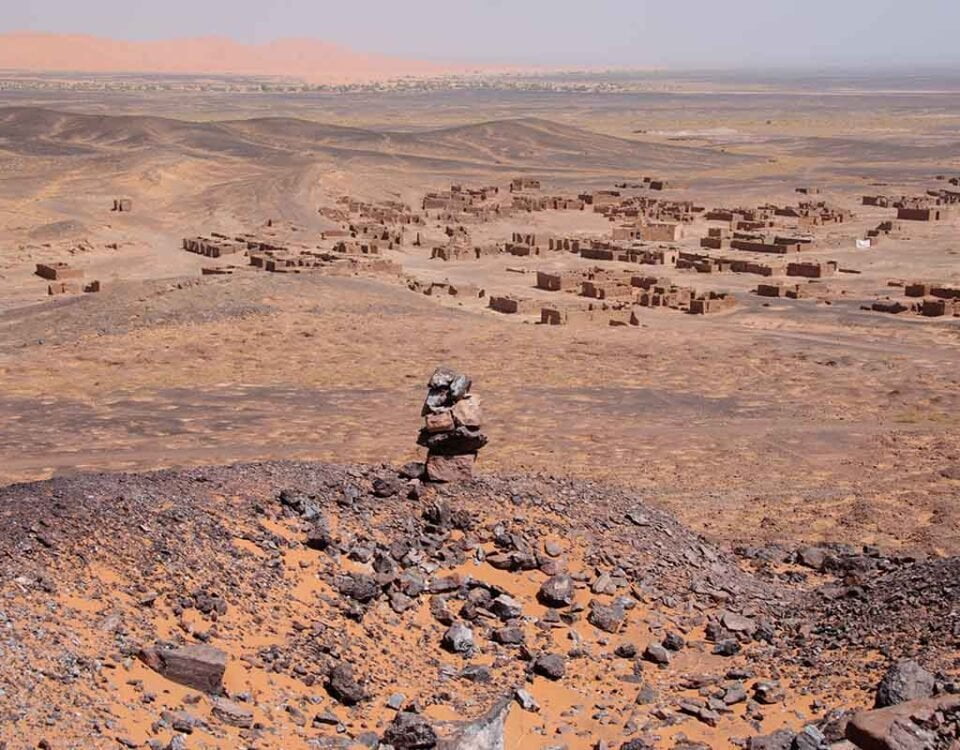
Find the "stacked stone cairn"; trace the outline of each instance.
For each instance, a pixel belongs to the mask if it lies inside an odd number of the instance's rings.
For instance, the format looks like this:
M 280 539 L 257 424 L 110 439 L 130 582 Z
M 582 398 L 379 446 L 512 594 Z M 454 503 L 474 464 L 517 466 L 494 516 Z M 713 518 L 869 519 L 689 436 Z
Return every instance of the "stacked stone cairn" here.
M 417 442 L 428 449 L 426 465 L 426 478 L 431 481 L 442 482 L 462 481 L 471 479 L 478 452 L 489 440 L 481 431 L 482 419 L 479 399 L 470 392 L 471 378 L 443 366 L 434 372 L 428 383 L 428 391 L 422 410 L 424 425 L 419 434 Z

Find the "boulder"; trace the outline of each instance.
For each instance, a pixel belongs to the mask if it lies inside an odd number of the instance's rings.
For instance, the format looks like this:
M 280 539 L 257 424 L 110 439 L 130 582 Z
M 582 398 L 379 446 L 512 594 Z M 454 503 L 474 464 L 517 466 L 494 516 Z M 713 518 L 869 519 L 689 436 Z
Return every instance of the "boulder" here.
M 426 464 L 426 476 L 430 481 L 441 483 L 468 481 L 472 479 L 476 456 L 475 451 L 459 455 L 429 454 Z
M 746 746 L 746 750 L 790 750 L 796 735 L 795 733 L 787 729 L 781 729 L 767 735 L 752 737 L 748 739 Z
M 878 685 L 875 703 L 875 708 L 882 708 L 913 700 L 932 697 L 935 687 L 935 677 L 927 671 L 914 660 L 902 660 L 891 666 Z
M 626 618 L 626 613 L 622 606 L 617 604 L 605 605 L 595 602 L 591 602 L 590 609 L 588 616 L 588 622 L 595 627 L 605 632 L 613 634 L 619 632 L 623 625 Z
M 667 666 L 670 662 L 670 656 L 668 651 L 659 643 L 651 643 L 646 648 L 643 654 L 644 659 L 660 666 Z
M 233 726 L 245 729 L 250 729 L 253 725 L 253 712 L 248 708 L 235 702 L 219 696 L 213 703 L 211 710 L 212 715 L 223 723 Z
M 506 594 L 501 594 L 494 599 L 489 606 L 489 610 L 498 617 L 504 621 L 514 619 L 520 617 L 522 613 L 522 606 L 518 601 Z
M 541 654 L 534 660 L 533 667 L 534 673 L 552 680 L 559 680 L 565 675 L 565 660 L 560 654 Z
M 212 646 L 204 644 L 192 644 L 176 648 L 155 648 L 142 650 L 139 657 L 148 666 L 169 680 L 194 689 L 209 693 L 218 693 L 222 691 L 222 683 L 228 658 L 226 653 Z
M 572 578 L 565 574 L 557 574 L 546 580 L 541 586 L 537 594 L 538 599 L 543 605 L 554 608 L 562 608 L 571 605 L 574 600 L 574 584 Z
M 461 725 L 453 732 L 452 736 L 441 741 L 438 746 L 438 750 L 506 750 L 505 743 L 505 724 L 512 705 L 512 696 L 506 696 L 496 703 L 487 713 L 475 720 Z
M 372 577 L 367 575 L 354 573 L 343 577 L 338 581 L 338 589 L 341 594 L 362 604 L 366 604 L 380 596 L 381 592 L 381 588 L 378 582 Z
M 328 677 L 326 685 L 327 689 L 334 698 L 345 705 L 351 706 L 360 702 L 366 698 L 365 690 L 355 677 L 352 665 L 345 663 L 341 663 L 332 669 Z
M 442 647 L 450 652 L 462 654 L 471 652 L 474 648 L 475 644 L 472 630 L 462 623 L 455 623 L 448 628 L 443 636 L 442 641 Z
M 926 727 L 936 724 L 936 716 L 943 713 L 960 711 L 960 696 L 951 695 L 935 698 L 927 698 L 909 701 L 887 707 L 856 713 L 847 725 L 846 738 L 863 750 L 926 750 L 935 747 L 936 736 Z
M 383 743 L 393 747 L 397 750 L 429 750 L 437 746 L 438 740 L 436 732 L 427 720 L 418 714 L 406 711 L 398 712 L 391 724 L 387 728 L 383 737 Z
M 456 403 L 450 413 L 457 425 L 478 429 L 482 426 L 482 411 L 480 405 L 480 400 L 478 397 L 469 395 Z

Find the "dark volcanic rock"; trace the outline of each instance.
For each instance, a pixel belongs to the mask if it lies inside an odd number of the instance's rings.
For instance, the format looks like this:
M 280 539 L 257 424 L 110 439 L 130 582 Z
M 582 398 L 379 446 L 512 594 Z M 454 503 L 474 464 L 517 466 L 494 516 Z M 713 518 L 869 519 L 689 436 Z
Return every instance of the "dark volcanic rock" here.
M 437 746 L 438 739 L 435 731 L 428 721 L 418 714 L 406 711 L 398 713 L 385 732 L 383 738 L 384 743 L 391 746 L 397 750 L 428 750 Z
M 747 742 L 746 746 L 747 750 L 790 750 L 796 735 L 791 731 L 786 729 L 782 729 L 767 735 L 751 737 Z
M 902 660 L 891 666 L 878 685 L 875 706 L 881 708 L 913 700 L 931 697 L 934 693 L 935 685 L 935 677 L 913 660 Z
M 471 652 L 474 648 L 475 644 L 472 630 L 461 623 L 453 623 L 444 634 L 442 640 L 442 646 L 448 651 L 461 654 Z
M 250 729 L 253 725 L 253 714 L 250 709 L 235 702 L 222 697 L 216 699 L 213 704 L 211 710 L 212 715 L 224 723 L 241 728 Z
M 355 677 L 352 665 L 345 663 L 340 663 L 330 671 L 326 685 L 327 689 L 334 698 L 346 705 L 354 705 L 362 701 L 366 698 L 365 690 Z
M 652 643 L 647 646 L 643 655 L 644 659 L 660 666 L 667 666 L 670 662 L 670 656 L 668 651 L 660 644 L 656 643 Z
M 340 578 L 338 584 L 338 589 L 340 593 L 349 598 L 361 603 L 368 603 L 378 597 L 381 593 L 381 588 L 378 582 L 373 578 L 369 576 L 355 573 Z
M 588 622 L 595 627 L 605 632 L 612 633 L 617 633 L 622 627 L 626 617 L 625 609 L 617 604 L 606 605 L 593 601 L 590 605 L 590 610 L 588 616 Z
M 620 746 L 620 750 L 656 750 L 655 746 L 641 739 L 637 738 L 624 743 Z
M 141 651 L 140 658 L 150 667 L 171 681 L 199 690 L 210 693 L 219 693 L 222 689 L 222 682 L 227 663 L 226 653 L 214 647 L 203 644 L 194 644 L 176 648 L 154 648 Z
M 552 680 L 559 680 L 565 675 L 565 660 L 560 654 L 543 654 L 534 659 L 533 668 L 534 673 Z
M 545 606 L 556 608 L 561 608 L 571 605 L 574 599 L 574 584 L 572 578 L 565 574 L 557 574 L 546 580 L 541 586 L 538 592 L 538 600 Z

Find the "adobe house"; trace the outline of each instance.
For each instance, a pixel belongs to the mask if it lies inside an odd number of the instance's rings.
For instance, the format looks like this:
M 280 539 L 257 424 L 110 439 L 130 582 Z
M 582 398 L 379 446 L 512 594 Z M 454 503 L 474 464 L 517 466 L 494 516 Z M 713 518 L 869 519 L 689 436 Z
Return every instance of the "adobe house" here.
M 786 270 L 786 276 L 796 276 L 810 278 L 819 278 L 836 274 L 839 265 L 834 261 L 822 262 L 794 262 L 788 263 Z
M 574 271 L 548 272 L 541 271 L 537 272 L 536 288 L 548 291 L 562 291 L 568 289 L 575 288 L 582 277 L 582 273 Z
M 485 295 L 485 290 L 481 288 L 477 285 L 472 283 L 458 283 L 449 283 L 449 295 L 464 298 L 483 298 Z
M 586 280 L 581 283 L 581 296 L 597 299 L 608 299 L 618 297 L 624 297 L 632 295 L 632 287 L 624 282 L 611 280 Z
M 517 192 L 527 190 L 541 190 L 541 184 L 540 180 L 524 177 L 512 178 L 510 185 L 510 192 Z
M 929 293 L 931 296 L 943 299 L 960 299 L 960 288 L 944 286 L 931 286 Z
M 755 294 L 762 297 L 778 298 L 786 295 L 785 294 L 787 285 L 783 282 L 778 282 L 774 283 L 762 283 L 758 285 L 755 291 Z
M 75 284 L 70 282 L 58 281 L 48 285 L 47 292 L 48 296 L 52 296 L 64 294 L 71 294 L 78 293 L 81 289 Z
M 774 275 L 775 272 L 782 272 L 783 268 L 781 264 L 774 265 L 748 260 L 742 260 L 732 259 L 730 262 L 730 271 L 737 273 L 746 273 L 759 275 L 767 277 Z M 721 261 L 726 259 L 720 259 Z
M 801 247 L 800 243 L 792 244 L 780 244 L 763 240 L 734 239 L 730 243 L 731 248 L 743 251 L 763 253 L 780 254 L 786 254 L 800 251 Z
M 35 274 L 45 279 L 53 281 L 60 281 L 74 279 L 81 279 L 84 275 L 84 271 L 72 267 L 68 264 L 64 262 L 52 262 L 48 263 L 37 263 Z
M 641 239 L 648 241 L 662 241 L 669 242 L 678 241 L 683 238 L 683 228 L 682 224 L 676 223 L 649 223 L 638 227 L 638 232 Z
M 566 311 L 561 310 L 557 308 L 547 307 L 543 307 L 541 310 L 541 325 L 562 325 L 566 324 L 568 319 Z
M 706 295 L 692 298 L 689 302 L 689 314 L 700 315 L 719 312 L 733 308 L 736 304 L 736 298 L 731 294 L 711 291 Z
M 127 198 L 113 199 L 113 206 L 111 210 L 114 212 L 128 212 L 132 211 L 132 200 Z
M 930 222 L 931 221 L 939 221 L 946 218 L 946 210 L 936 207 L 902 207 L 898 209 L 897 219 L 901 220 Z
M 933 299 L 929 298 L 922 301 L 919 312 L 923 317 L 941 317 L 947 315 L 951 315 L 955 316 L 960 315 L 960 308 L 955 301 L 944 299 Z
M 509 295 L 491 295 L 489 298 L 489 308 L 497 312 L 508 314 L 526 314 L 534 312 L 535 304 L 533 300 L 517 298 Z

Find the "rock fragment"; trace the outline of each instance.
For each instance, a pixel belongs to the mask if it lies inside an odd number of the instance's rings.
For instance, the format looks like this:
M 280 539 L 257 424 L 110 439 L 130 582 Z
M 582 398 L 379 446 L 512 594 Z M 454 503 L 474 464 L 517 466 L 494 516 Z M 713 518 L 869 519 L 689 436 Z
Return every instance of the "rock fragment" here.
M 366 697 L 365 690 L 355 677 L 352 665 L 342 662 L 331 670 L 328 676 L 326 687 L 333 697 L 345 705 L 351 706 L 363 701 Z
M 562 608 L 571 605 L 574 600 L 574 584 L 572 578 L 565 574 L 557 574 L 546 580 L 541 586 L 538 592 L 538 599 L 543 605 L 554 608 Z
M 396 750 L 429 750 L 437 746 L 438 738 L 436 732 L 427 720 L 418 714 L 407 711 L 398 712 L 392 723 L 387 728 L 383 737 L 383 743 L 392 747 Z
M 935 677 L 914 660 L 904 659 L 891 666 L 878 685 L 875 703 L 875 708 L 882 708 L 914 700 L 932 697 L 935 687 Z
M 565 660 L 561 655 L 549 653 L 540 655 L 534 661 L 533 668 L 534 673 L 554 681 L 562 678 L 565 673 Z
M 219 693 L 222 689 L 222 682 L 227 663 L 227 653 L 207 644 L 192 644 L 175 648 L 154 648 L 142 650 L 140 654 L 141 660 L 155 671 L 174 682 L 191 688 L 209 693 Z

